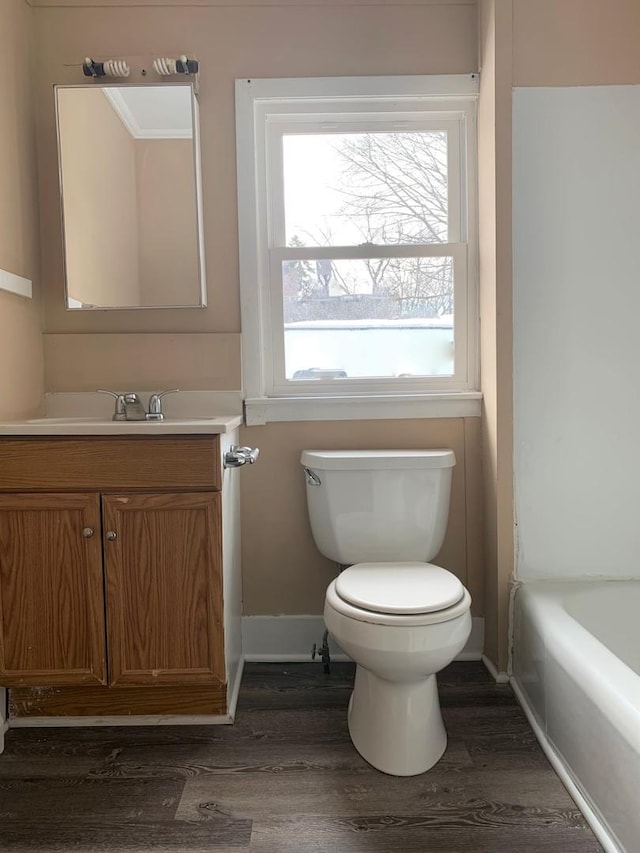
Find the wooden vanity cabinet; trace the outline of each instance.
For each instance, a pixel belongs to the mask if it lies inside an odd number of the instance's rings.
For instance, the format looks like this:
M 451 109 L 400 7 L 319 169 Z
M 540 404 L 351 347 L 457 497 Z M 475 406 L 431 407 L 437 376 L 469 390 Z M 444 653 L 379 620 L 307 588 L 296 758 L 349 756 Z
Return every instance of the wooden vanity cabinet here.
M 109 683 L 113 685 L 134 684 L 199 684 L 224 681 L 224 663 L 222 627 L 222 591 L 220 561 L 221 524 L 220 493 L 174 493 L 148 495 L 103 495 L 103 510 Z
M 85 438 L 10 439 L 0 440 L 0 686 L 103 685 L 116 688 L 138 685 L 223 685 L 225 681 L 223 644 L 220 458 L 218 436 L 117 437 L 94 436 Z
M 100 500 L 99 495 L 57 494 L 1 494 L 0 499 L 0 684 L 36 684 L 105 683 L 107 678 L 101 537 Z

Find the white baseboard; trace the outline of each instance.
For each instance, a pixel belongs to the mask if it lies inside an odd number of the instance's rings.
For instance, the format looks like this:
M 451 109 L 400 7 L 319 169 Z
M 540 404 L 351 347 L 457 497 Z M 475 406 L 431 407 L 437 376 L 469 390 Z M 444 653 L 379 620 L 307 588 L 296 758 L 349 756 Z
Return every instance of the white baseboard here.
M 491 659 L 483 654 L 480 658 L 491 675 L 498 684 L 504 684 L 509 683 L 510 678 L 507 672 L 499 671 Z
M 322 616 L 282 616 L 242 616 L 242 639 L 244 660 L 254 662 L 293 662 L 312 661 L 312 645 L 321 646 L 325 627 Z M 480 660 L 482 656 L 484 633 L 484 618 L 474 616 L 471 634 L 467 644 L 455 660 Z M 330 636 L 329 640 L 331 659 L 335 661 L 346 661 L 351 660 Z

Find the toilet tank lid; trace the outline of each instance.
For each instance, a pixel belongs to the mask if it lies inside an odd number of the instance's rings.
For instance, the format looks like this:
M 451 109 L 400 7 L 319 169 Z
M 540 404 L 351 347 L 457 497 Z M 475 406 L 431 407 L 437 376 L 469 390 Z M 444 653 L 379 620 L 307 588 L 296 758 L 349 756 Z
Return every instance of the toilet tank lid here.
M 365 470 L 382 469 L 449 468 L 455 465 L 455 455 L 452 449 L 442 449 L 424 450 L 420 449 L 398 450 L 373 450 L 306 450 L 302 452 L 300 461 L 303 466 L 320 470 Z

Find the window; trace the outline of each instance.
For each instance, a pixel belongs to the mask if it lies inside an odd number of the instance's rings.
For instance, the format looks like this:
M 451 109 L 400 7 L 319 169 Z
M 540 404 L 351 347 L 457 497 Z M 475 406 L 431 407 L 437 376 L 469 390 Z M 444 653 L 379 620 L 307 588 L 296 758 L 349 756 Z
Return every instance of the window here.
M 476 315 L 475 110 L 478 76 L 413 78 L 344 78 L 236 81 L 240 250 L 244 377 L 248 411 L 253 407 L 257 423 L 271 418 L 276 410 L 291 412 L 296 408 L 308 414 L 311 399 L 315 418 L 324 400 L 352 401 L 351 414 L 357 416 L 357 405 L 374 397 L 427 399 L 473 391 L 476 386 Z

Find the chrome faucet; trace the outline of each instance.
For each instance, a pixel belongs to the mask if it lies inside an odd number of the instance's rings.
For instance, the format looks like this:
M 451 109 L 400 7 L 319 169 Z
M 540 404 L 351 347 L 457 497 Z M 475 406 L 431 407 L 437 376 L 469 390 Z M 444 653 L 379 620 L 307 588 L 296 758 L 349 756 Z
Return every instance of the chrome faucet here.
M 146 416 L 146 420 L 161 421 L 164 419 L 164 414 L 162 410 L 162 398 L 168 394 L 180 392 L 178 388 L 152 394 L 149 399 L 149 410 Z
M 146 419 L 146 413 L 141 401 L 137 393 L 127 393 L 124 395 L 125 411 L 125 420 L 131 421 L 144 420 Z
M 101 393 L 108 394 L 115 398 L 115 410 L 111 420 L 118 421 L 138 421 L 146 419 L 146 413 L 139 397 L 137 393 L 119 393 L 107 390 L 98 389 L 97 393 Z
M 102 389 L 98 389 L 97 393 L 107 394 L 115 398 L 115 410 L 111 420 L 118 421 L 140 421 L 144 420 L 161 421 L 165 418 L 162 409 L 162 398 L 171 393 L 177 393 L 180 389 L 173 389 L 152 394 L 149 399 L 149 412 L 146 412 L 138 394 L 132 392 L 120 393 Z

